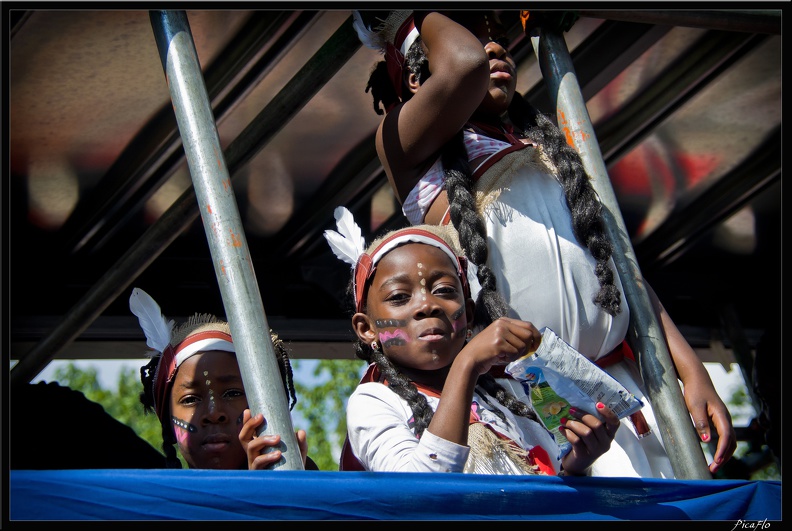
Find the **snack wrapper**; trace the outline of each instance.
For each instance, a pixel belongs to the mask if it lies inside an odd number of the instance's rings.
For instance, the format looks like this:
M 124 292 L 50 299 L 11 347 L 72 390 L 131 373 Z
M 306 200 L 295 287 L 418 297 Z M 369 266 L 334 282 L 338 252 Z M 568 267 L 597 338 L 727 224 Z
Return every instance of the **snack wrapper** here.
M 596 402 L 602 402 L 614 411 L 620 419 L 639 411 L 645 404 L 615 379 L 563 340 L 551 328 L 541 328 L 542 339 L 538 349 L 507 365 L 505 371 L 522 384 L 536 411 L 548 430 L 554 434 L 563 454 L 570 450 L 570 445 L 559 429 L 561 419 L 569 416 L 569 408 L 574 407 L 603 418 L 597 413 Z

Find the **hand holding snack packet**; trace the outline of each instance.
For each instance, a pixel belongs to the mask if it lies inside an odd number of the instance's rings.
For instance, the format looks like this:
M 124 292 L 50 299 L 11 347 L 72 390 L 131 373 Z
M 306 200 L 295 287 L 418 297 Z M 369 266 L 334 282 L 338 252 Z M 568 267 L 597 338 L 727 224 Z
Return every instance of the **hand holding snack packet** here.
M 545 327 L 541 329 L 542 339 L 538 349 L 507 365 L 504 371 L 521 382 L 535 409 L 547 427 L 555 436 L 563 451 L 568 451 L 568 443 L 559 429 L 562 419 L 568 416 L 570 407 L 596 412 L 596 402 L 602 402 L 621 418 L 637 413 L 643 406 L 643 402 L 631 393 L 615 379 L 557 336 L 553 330 Z

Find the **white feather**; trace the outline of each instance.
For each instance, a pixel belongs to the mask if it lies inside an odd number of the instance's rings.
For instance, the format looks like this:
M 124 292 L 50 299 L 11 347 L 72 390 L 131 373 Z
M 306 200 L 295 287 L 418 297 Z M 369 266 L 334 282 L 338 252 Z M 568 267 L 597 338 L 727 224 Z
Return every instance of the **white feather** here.
M 324 231 L 324 235 L 335 255 L 340 259 L 354 267 L 359 257 L 364 251 L 365 244 L 360 227 L 356 224 L 350 211 L 342 206 L 338 206 L 334 212 L 338 232 L 330 230 Z
M 361 43 L 367 47 L 378 51 L 384 53 L 388 44 L 392 44 L 401 25 L 413 12 L 409 10 L 405 10 L 391 11 L 384 21 L 380 19 L 376 19 L 380 23 L 375 27 L 367 27 L 359 11 L 355 10 L 353 13 L 353 26 Z
M 138 317 L 140 325 L 147 339 L 147 346 L 161 353 L 170 345 L 172 330 L 175 323 L 173 320 L 167 321 L 163 315 L 159 306 L 150 295 L 138 288 L 134 288 L 130 297 L 129 302 L 130 309 L 134 315 Z
M 353 14 L 353 26 L 362 44 L 371 49 L 379 51 L 383 51 L 383 48 L 376 32 L 368 28 L 365 24 L 359 11 L 354 9 Z

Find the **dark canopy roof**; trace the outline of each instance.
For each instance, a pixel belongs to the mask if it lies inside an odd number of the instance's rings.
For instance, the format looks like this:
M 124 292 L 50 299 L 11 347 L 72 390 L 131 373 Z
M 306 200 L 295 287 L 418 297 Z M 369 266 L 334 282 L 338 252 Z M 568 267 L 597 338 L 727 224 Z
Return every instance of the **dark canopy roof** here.
M 143 336 L 127 302 L 133 285 L 157 298 L 166 314 L 180 319 L 197 311 L 225 314 L 202 224 L 197 217 L 165 227 L 143 246 L 142 239 L 191 184 L 167 86 L 147 10 L 20 10 L 11 2 L 8 17 L 7 91 L 9 160 L 7 182 L 8 289 L 11 359 L 19 359 L 86 300 L 103 276 L 118 271 L 114 296 L 90 300 L 97 318 L 71 324 L 84 332 L 52 355 L 67 358 L 137 358 L 145 347 Z M 781 11 L 583 11 L 566 37 L 613 186 L 643 272 L 692 345 L 713 358 L 737 345 L 749 353 L 766 331 L 780 326 L 781 286 Z M 373 134 L 379 119 L 364 88 L 378 53 L 360 46 L 348 22 L 350 11 L 234 10 L 187 11 L 212 104 L 269 324 L 294 346 L 295 357 L 351 357 L 347 308 L 342 302 L 349 269 L 332 255 L 321 233 L 333 225 L 333 208 L 346 204 L 363 226 L 368 241 L 378 231 L 405 223 L 374 152 Z M 516 10 L 501 13 L 513 36 L 513 53 L 519 64 L 519 90 L 542 111 L 555 116 L 530 43 L 522 34 Z

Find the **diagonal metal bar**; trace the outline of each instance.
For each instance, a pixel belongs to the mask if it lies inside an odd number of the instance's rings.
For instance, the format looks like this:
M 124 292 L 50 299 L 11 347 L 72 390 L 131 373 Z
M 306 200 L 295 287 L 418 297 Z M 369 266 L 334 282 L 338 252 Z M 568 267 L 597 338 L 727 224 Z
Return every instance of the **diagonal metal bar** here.
M 103 246 L 139 209 L 184 160 L 185 156 L 170 101 L 151 118 L 130 142 L 89 195 L 84 198 L 60 230 L 61 238 L 69 253 L 87 252 Z M 221 123 L 235 107 L 277 63 L 289 48 L 290 44 L 310 28 L 316 17 L 316 12 L 254 11 L 239 32 L 218 55 L 218 59 L 206 68 L 205 80 L 214 108 L 216 122 Z
M 12 385 L 29 382 L 64 348 L 75 339 L 180 235 L 198 216 L 195 192 L 191 188 L 185 192 L 91 288 L 64 316 L 57 326 L 28 352 L 11 370 L 10 381 Z M 313 96 L 351 57 L 361 45 L 353 28 L 351 16 L 317 52 L 279 93 L 253 120 L 253 124 L 244 130 L 226 149 L 225 156 L 231 176 L 256 154 Z

